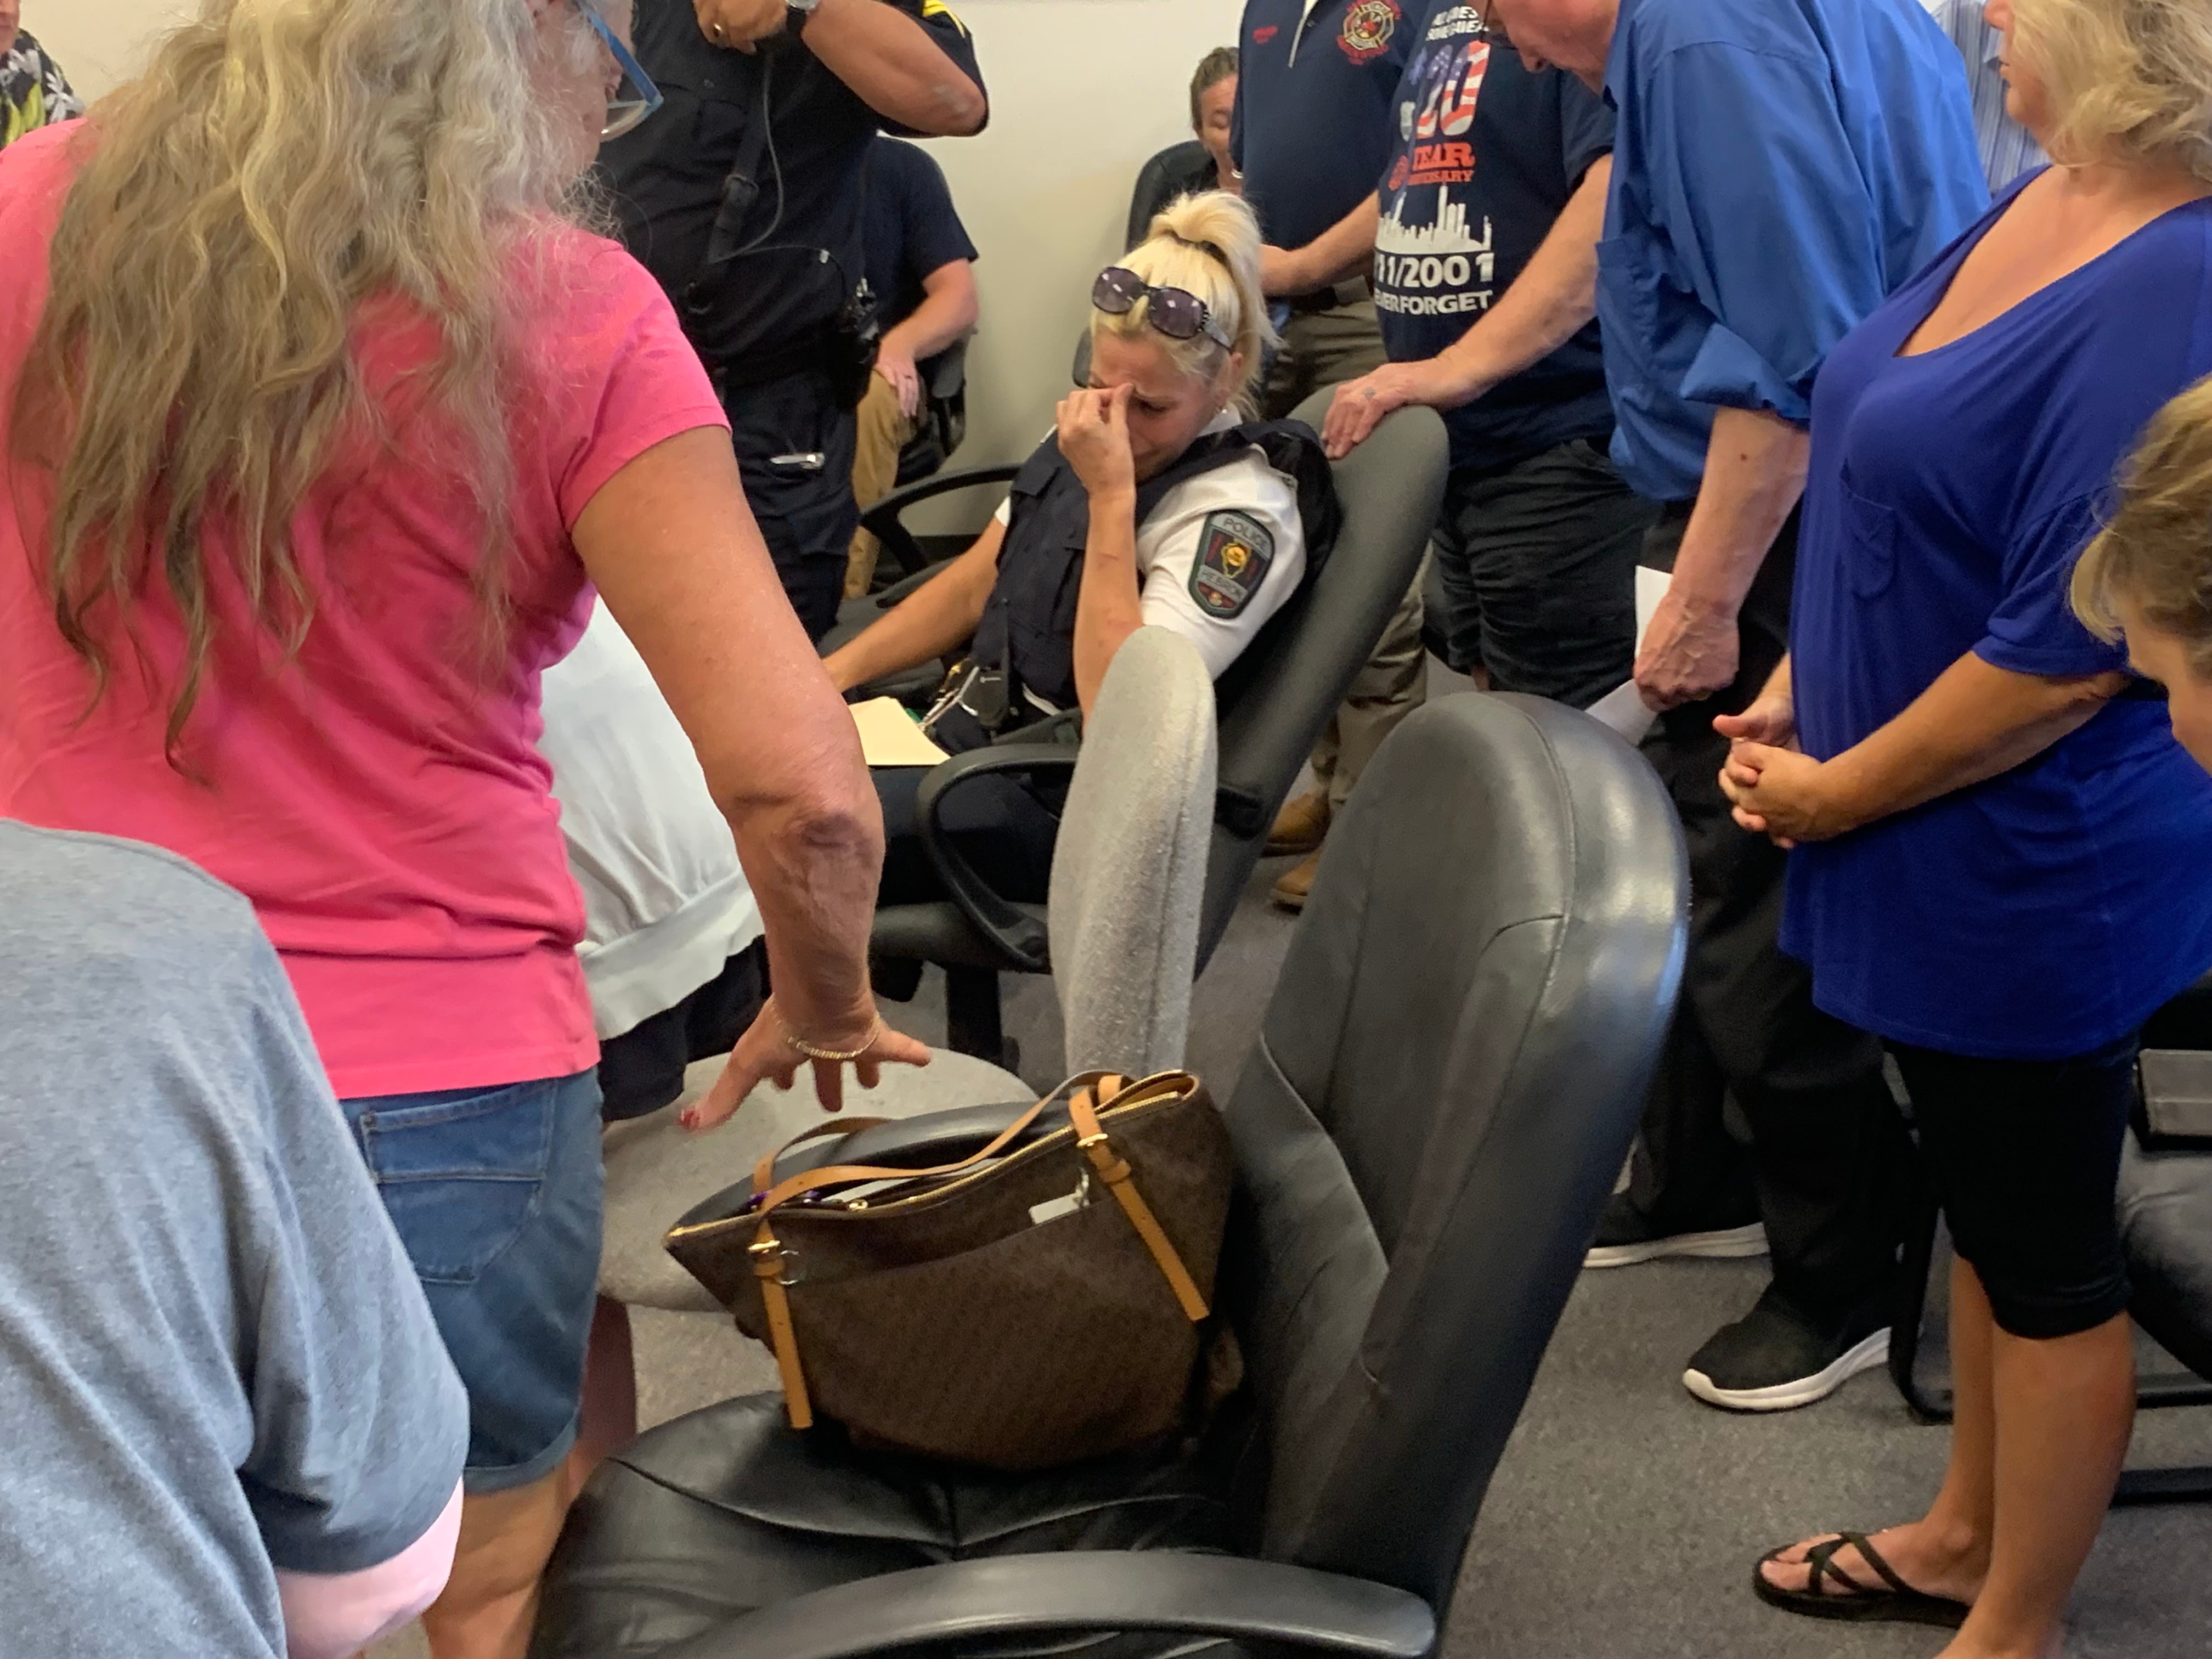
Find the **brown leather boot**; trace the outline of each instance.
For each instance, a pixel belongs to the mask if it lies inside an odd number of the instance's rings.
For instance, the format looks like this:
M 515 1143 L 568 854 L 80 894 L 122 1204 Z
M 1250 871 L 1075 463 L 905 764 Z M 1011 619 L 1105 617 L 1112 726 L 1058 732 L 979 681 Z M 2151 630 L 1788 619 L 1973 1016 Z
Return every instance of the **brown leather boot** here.
M 1280 878 L 1273 887 L 1271 896 L 1275 903 L 1293 911 L 1302 911 L 1310 892 L 1321 861 L 1322 853 L 1317 849 Z
M 1331 807 L 1327 790 L 1315 790 L 1285 803 L 1273 823 L 1265 850 L 1268 856 L 1311 854 L 1321 846 L 1331 818 Z

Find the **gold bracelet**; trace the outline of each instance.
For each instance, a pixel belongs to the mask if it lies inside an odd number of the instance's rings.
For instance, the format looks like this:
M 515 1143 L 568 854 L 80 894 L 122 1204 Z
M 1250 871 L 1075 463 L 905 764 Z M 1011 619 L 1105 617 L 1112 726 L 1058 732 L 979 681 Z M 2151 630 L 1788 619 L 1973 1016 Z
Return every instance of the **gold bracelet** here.
M 828 1049 L 808 1043 L 795 1034 L 783 1020 L 779 1010 L 777 1022 L 785 1045 L 809 1060 L 842 1064 L 855 1060 L 864 1056 L 874 1047 L 883 1033 L 884 1024 L 879 1014 L 876 1017 L 864 1042 L 850 1050 L 842 1051 Z

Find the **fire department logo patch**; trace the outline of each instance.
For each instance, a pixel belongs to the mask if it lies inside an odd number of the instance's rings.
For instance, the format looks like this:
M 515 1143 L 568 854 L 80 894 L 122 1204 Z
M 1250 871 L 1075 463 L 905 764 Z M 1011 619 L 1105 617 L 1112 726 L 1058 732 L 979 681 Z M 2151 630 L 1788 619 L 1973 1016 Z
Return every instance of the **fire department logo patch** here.
M 1364 64 L 1386 52 L 1404 15 L 1399 0 L 1358 0 L 1348 8 L 1338 41 L 1340 48 L 1353 64 Z
M 1224 511 L 1211 514 L 1204 523 L 1198 556 L 1194 562 L 1188 583 L 1190 595 L 1208 615 L 1225 620 L 1242 615 L 1261 588 L 1275 553 L 1272 532 L 1249 515 L 1238 512 Z

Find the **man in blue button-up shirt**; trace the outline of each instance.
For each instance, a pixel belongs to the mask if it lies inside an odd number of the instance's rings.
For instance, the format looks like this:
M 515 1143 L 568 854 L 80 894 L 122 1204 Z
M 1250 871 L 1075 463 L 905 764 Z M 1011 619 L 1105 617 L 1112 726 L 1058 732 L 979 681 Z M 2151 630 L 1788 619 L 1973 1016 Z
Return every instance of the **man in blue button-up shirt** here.
M 1729 746 L 1713 720 L 1742 712 L 1784 653 L 1812 381 L 1835 343 L 1982 212 L 1988 202 L 1959 54 L 1916 0 L 1496 0 L 1495 19 L 1525 57 L 1565 67 L 1604 93 L 1618 111 L 1618 136 L 1596 293 L 1615 415 L 1614 459 L 1633 488 L 1665 506 L 1644 559 L 1674 575 L 1638 656 L 1635 681 L 1660 718 L 1645 748 L 1681 811 L 1692 874 L 1692 955 L 1668 1064 L 1654 1091 L 1630 1185 L 1601 1227 L 1592 1265 L 1754 1250 L 1763 1218 L 1775 1279 L 1748 1317 L 1724 1328 L 1692 1358 L 1684 1381 L 1700 1399 L 1735 1409 L 1770 1410 L 1810 1403 L 1885 1355 L 1904 1136 L 1880 1078 L 1878 1046 L 1814 1008 L 1808 973 L 1776 950 L 1784 855 L 1734 827 L 1716 780 Z M 1749 1166 L 1721 1127 L 1723 1095 L 1735 1098 L 1753 1133 Z

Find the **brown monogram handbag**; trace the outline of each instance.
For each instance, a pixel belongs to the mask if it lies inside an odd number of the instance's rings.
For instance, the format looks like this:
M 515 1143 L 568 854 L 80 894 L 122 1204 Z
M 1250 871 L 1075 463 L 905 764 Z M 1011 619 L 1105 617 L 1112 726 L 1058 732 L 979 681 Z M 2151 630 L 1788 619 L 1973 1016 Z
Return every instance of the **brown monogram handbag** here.
M 777 1165 L 804 1142 L 878 1127 L 880 1119 L 824 1124 L 762 1158 L 747 1195 L 735 1188 L 696 1208 L 666 1236 L 666 1249 L 732 1312 L 738 1328 L 774 1351 L 792 1426 L 808 1428 L 817 1414 L 843 1424 L 857 1443 L 1011 1471 L 1034 1470 L 1133 1447 L 1178 1428 L 1188 1408 L 1229 1204 L 1232 1162 L 1227 1132 L 1202 1083 L 1179 1071 L 1128 1084 L 1106 1073 L 1082 1073 L 1017 1116 L 970 1155 L 930 1167 L 839 1162 L 777 1177 Z M 897 1124 L 918 1146 L 930 1144 L 931 1116 Z

